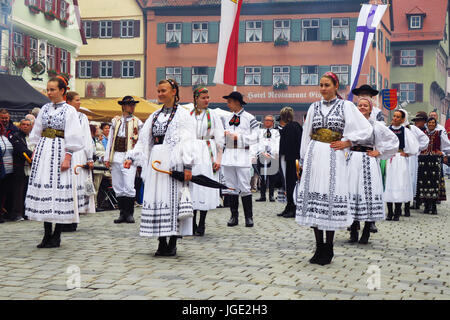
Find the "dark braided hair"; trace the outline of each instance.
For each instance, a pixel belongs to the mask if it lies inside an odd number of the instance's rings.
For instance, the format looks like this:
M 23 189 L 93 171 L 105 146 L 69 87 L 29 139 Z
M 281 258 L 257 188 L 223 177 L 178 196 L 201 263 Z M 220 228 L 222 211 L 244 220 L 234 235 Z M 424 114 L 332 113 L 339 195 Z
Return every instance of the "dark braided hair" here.
M 64 95 L 66 95 L 68 88 L 68 83 L 62 76 L 60 77 L 53 77 L 47 82 L 57 82 L 58 84 L 58 88 L 61 89 L 59 90 L 64 89 Z
M 158 84 L 158 85 L 166 83 L 170 83 L 168 84 L 172 87 L 171 88 L 176 90 L 175 98 L 174 102 L 174 106 L 180 101 L 179 94 L 179 88 L 178 84 L 175 80 L 171 79 L 164 79 L 166 80 L 161 80 Z

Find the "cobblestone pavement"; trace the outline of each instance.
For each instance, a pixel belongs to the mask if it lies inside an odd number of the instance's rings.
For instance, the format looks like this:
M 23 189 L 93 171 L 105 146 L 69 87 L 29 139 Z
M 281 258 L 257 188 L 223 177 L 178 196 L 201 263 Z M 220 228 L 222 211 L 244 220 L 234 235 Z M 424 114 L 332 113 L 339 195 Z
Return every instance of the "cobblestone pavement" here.
M 386 221 L 377 223 L 379 232 L 372 235 L 368 245 L 346 243 L 349 236 L 347 231 L 336 232 L 335 241 L 335 256 L 331 265 L 321 266 L 308 263 L 315 246 L 312 229 L 297 225 L 294 220 L 275 216 L 283 209 L 281 203 L 254 203 L 255 228 L 245 228 L 242 206 L 239 226 L 231 228 L 225 225 L 230 216 L 229 209 L 218 209 L 208 214 L 205 237 L 186 237 L 179 241 L 177 257 L 154 257 L 157 240 L 138 237 L 140 209 L 136 209 L 137 223 L 115 225 L 112 220 L 118 216 L 118 212 L 103 212 L 81 217 L 81 223 L 77 232 L 63 234 L 61 247 L 56 249 L 36 249 L 43 235 L 42 223 L 28 221 L 0 224 L 0 299 L 258 299 L 450 299 L 450 205 L 448 201 L 438 206 L 438 216 L 425 215 L 414 209 L 410 218 L 401 217 L 399 222 Z M 80 270 L 81 288 L 70 289 L 77 279 L 76 269 Z M 377 270 L 380 276 L 377 283 Z M 447 191 L 450 184 L 447 179 Z

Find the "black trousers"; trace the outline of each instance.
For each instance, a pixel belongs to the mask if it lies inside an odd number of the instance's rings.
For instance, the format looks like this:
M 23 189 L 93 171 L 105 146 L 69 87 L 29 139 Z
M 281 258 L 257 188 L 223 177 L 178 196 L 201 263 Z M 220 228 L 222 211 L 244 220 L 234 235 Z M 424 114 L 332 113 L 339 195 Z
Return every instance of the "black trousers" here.
M 294 159 L 292 160 L 286 160 L 286 170 L 285 174 L 286 186 L 287 204 L 290 206 L 295 206 L 293 198 L 294 196 L 293 194 L 295 186 L 297 181 L 296 164 L 296 160 Z
M 26 189 L 28 177 L 22 175 L 18 175 L 14 174 L 12 178 L 13 182 L 12 188 L 13 190 L 12 199 L 12 203 L 11 218 L 24 217 L 25 205 L 24 200 L 26 193 Z
M 274 184 L 273 184 L 275 177 L 275 175 L 263 175 L 264 171 L 264 165 L 258 161 L 257 166 L 258 171 L 260 174 L 261 179 L 260 184 L 260 190 L 261 196 L 262 198 L 266 198 L 266 194 L 267 186 L 269 187 L 269 196 L 273 198 L 274 192 Z M 270 167 L 267 169 L 270 170 Z

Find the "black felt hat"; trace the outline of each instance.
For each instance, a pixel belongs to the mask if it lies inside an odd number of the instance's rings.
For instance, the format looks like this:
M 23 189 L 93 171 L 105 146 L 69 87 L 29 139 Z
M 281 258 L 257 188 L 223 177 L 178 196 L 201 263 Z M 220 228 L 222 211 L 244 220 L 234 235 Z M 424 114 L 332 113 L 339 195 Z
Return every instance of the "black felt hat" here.
M 420 111 L 416 113 L 415 117 L 410 120 L 412 121 L 426 121 L 428 120 L 428 116 L 427 116 L 426 112 L 424 112 Z
M 140 102 L 135 100 L 134 99 L 132 96 L 126 96 L 122 99 L 123 100 L 118 102 L 119 105 L 125 105 L 136 104 Z
M 243 97 L 241 93 L 236 91 L 234 91 L 227 96 L 223 96 L 224 99 L 233 99 L 239 101 L 241 105 L 245 105 L 246 103 L 245 101 L 244 103 Z
M 366 84 L 365 84 L 361 86 L 361 87 L 353 89 L 352 92 L 354 95 L 359 96 L 365 92 L 366 92 L 373 97 L 379 94 L 379 91 L 374 89 L 370 86 Z

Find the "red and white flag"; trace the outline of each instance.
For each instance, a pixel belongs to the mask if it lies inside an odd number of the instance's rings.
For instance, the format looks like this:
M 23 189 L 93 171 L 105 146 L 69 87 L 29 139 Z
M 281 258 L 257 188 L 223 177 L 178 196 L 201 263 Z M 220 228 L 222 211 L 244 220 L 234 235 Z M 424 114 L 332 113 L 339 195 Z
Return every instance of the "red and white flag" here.
M 215 74 L 213 82 L 217 84 L 226 84 L 235 86 L 237 82 L 237 68 L 238 50 L 239 28 L 239 20 L 241 8 L 243 0 L 221 0 L 221 7 L 220 36 Z

